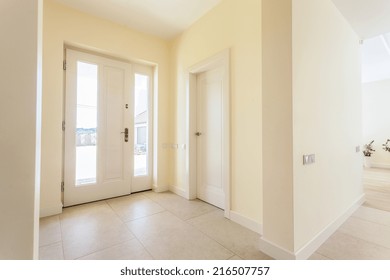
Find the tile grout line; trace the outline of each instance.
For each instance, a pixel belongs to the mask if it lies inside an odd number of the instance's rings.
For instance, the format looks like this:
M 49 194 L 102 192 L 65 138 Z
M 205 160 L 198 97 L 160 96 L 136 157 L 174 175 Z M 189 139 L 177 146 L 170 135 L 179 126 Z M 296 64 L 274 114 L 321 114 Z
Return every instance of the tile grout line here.
M 208 214 L 212 212 L 217 211 L 217 209 L 212 209 L 214 210 L 204 213 L 200 214 L 197 216 L 192 217 L 184 220 L 184 219 L 181 218 L 173 212 L 168 209 L 161 204 L 159 202 L 148 197 L 148 199 L 149 199 L 154 202 L 161 206 L 164 210 L 164 211 L 147 216 L 148 217 L 165 212 L 170 213 L 181 221 L 190 226 L 196 230 L 203 234 L 224 248 L 225 249 L 233 254 L 230 258 L 234 256 L 235 255 L 239 256 L 242 260 L 242 257 L 232 251 L 221 244 L 213 238 L 201 230 L 197 228 L 189 223 L 187 222 L 190 220 Z M 142 245 L 149 254 L 155 259 L 153 255 L 148 251 L 144 245 L 141 240 L 139 240 L 137 236 L 132 232 L 137 239 Z
M 189 223 L 190 220 L 208 214 L 208 213 L 206 213 L 197 217 L 192 218 L 185 221 L 183 221 L 200 232 L 211 239 L 212 240 L 227 250 L 233 254 L 230 258 L 234 256 L 235 255 L 239 257 L 244 260 L 244 258 L 237 253 L 236 253 L 230 249 L 225 247 L 225 246 L 202 230 L 198 228 L 194 225 Z M 215 211 L 217 211 L 216 209 Z M 208 212 L 210 213 L 212 212 Z
M 62 221 L 61 217 L 62 213 L 58 215 L 58 217 L 60 228 L 61 239 L 62 255 L 64 261 L 65 259 L 65 252 L 64 247 L 63 236 Z
M 147 253 L 151 256 L 153 260 L 156 260 L 153 254 L 148 250 L 143 242 L 139 239 L 138 238 L 134 233 L 134 232 L 131 231 L 131 229 L 128 230 L 133 234 L 135 238 L 141 245 Z
M 316 254 L 317 254 L 330 260 L 334 260 L 334 259 L 322 253 L 318 253 L 317 251 L 315 252 L 311 255 Z
M 351 218 L 359 220 L 370 223 L 384 227 L 389 229 L 390 231 L 390 225 L 380 223 L 376 221 L 365 219 L 367 218 L 364 218 L 352 215 L 352 216 L 349 217 L 348 220 Z
M 375 246 L 383 248 L 390 251 L 390 248 L 387 247 L 376 243 L 371 241 L 367 240 L 361 238 L 348 233 L 337 230 L 339 231 L 336 232 L 347 235 L 350 237 L 357 239 L 361 241 L 363 241 L 372 245 L 376 245 Z

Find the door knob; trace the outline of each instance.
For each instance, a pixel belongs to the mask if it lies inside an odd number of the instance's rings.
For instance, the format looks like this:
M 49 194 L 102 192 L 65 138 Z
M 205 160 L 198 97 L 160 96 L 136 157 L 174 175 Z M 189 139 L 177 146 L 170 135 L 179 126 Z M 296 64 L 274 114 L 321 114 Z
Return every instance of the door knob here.
M 195 135 L 197 136 L 201 136 L 203 134 L 200 132 L 196 132 Z
M 128 142 L 128 136 L 129 132 L 128 128 L 125 128 L 125 131 L 124 131 L 120 133 L 125 135 L 124 140 L 126 142 Z

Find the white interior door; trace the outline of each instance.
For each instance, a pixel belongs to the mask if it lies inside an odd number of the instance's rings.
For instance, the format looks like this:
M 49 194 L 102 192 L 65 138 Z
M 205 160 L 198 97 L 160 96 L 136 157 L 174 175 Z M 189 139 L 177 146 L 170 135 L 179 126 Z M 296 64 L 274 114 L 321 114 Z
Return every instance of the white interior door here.
M 223 177 L 223 146 L 222 142 L 223 128 L 223 109 L 224 83 L 223 67 L 201 73 L 197 77 L 197 168 L 197 197 L 224 210 L 225 202 L 225 197 Z
M 130 64 L 72 50 L 67 50 L 66 93 L 65 124 L 66 122 L 65 139 L 64 178 L 64 206 L 68 206 L 127 194 L 131 192 L 132 167 L 133 111 L 133 104 L 131 96 L 131 85 L 132 81 Z

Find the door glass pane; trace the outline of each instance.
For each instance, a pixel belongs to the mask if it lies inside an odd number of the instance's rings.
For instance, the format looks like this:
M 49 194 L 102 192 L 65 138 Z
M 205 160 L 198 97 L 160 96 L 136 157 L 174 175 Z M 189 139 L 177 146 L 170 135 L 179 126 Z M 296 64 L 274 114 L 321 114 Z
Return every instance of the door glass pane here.
M 76 137 L 76 186 L 96 183 L 96 176 L 97 134 L 97 89 L 98 67 L 97 65 L 81 62 L 77 62 L 77 114 Z
M 139 74 L 135 74 L 135 94 L 134 105 L 135 103 L 134 112 L 135 112 L 134 119 L 134 176 L 143 176 L 148 174 L 148 113 L 148 107 L 149 77 L 146 75 Z

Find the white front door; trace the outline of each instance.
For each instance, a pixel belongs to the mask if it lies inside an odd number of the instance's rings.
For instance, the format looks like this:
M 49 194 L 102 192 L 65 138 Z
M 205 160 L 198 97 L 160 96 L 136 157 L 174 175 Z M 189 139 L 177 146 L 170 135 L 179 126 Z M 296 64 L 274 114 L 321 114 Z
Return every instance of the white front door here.
M 64 206 L 68 206 L 123 195 L 130 194 L 131 186 L 133 159 L 132 147 L 133 143 L 133 104 L 131 96 L 131 85 L 132 81 L 130 64 L 89 54 L 72 50 L 67 50 L 66 93 L 65 124 L 66 124 L 65 137 L 64 178 Z
M 224 78 L 224 67 L 217 68 L 197 75 L 197 167 L 197 197 L 224 210 L 225 202 L 225 195 L 223 177 L 223 166 L 222 162 L 223 152 L 223 114 Z

